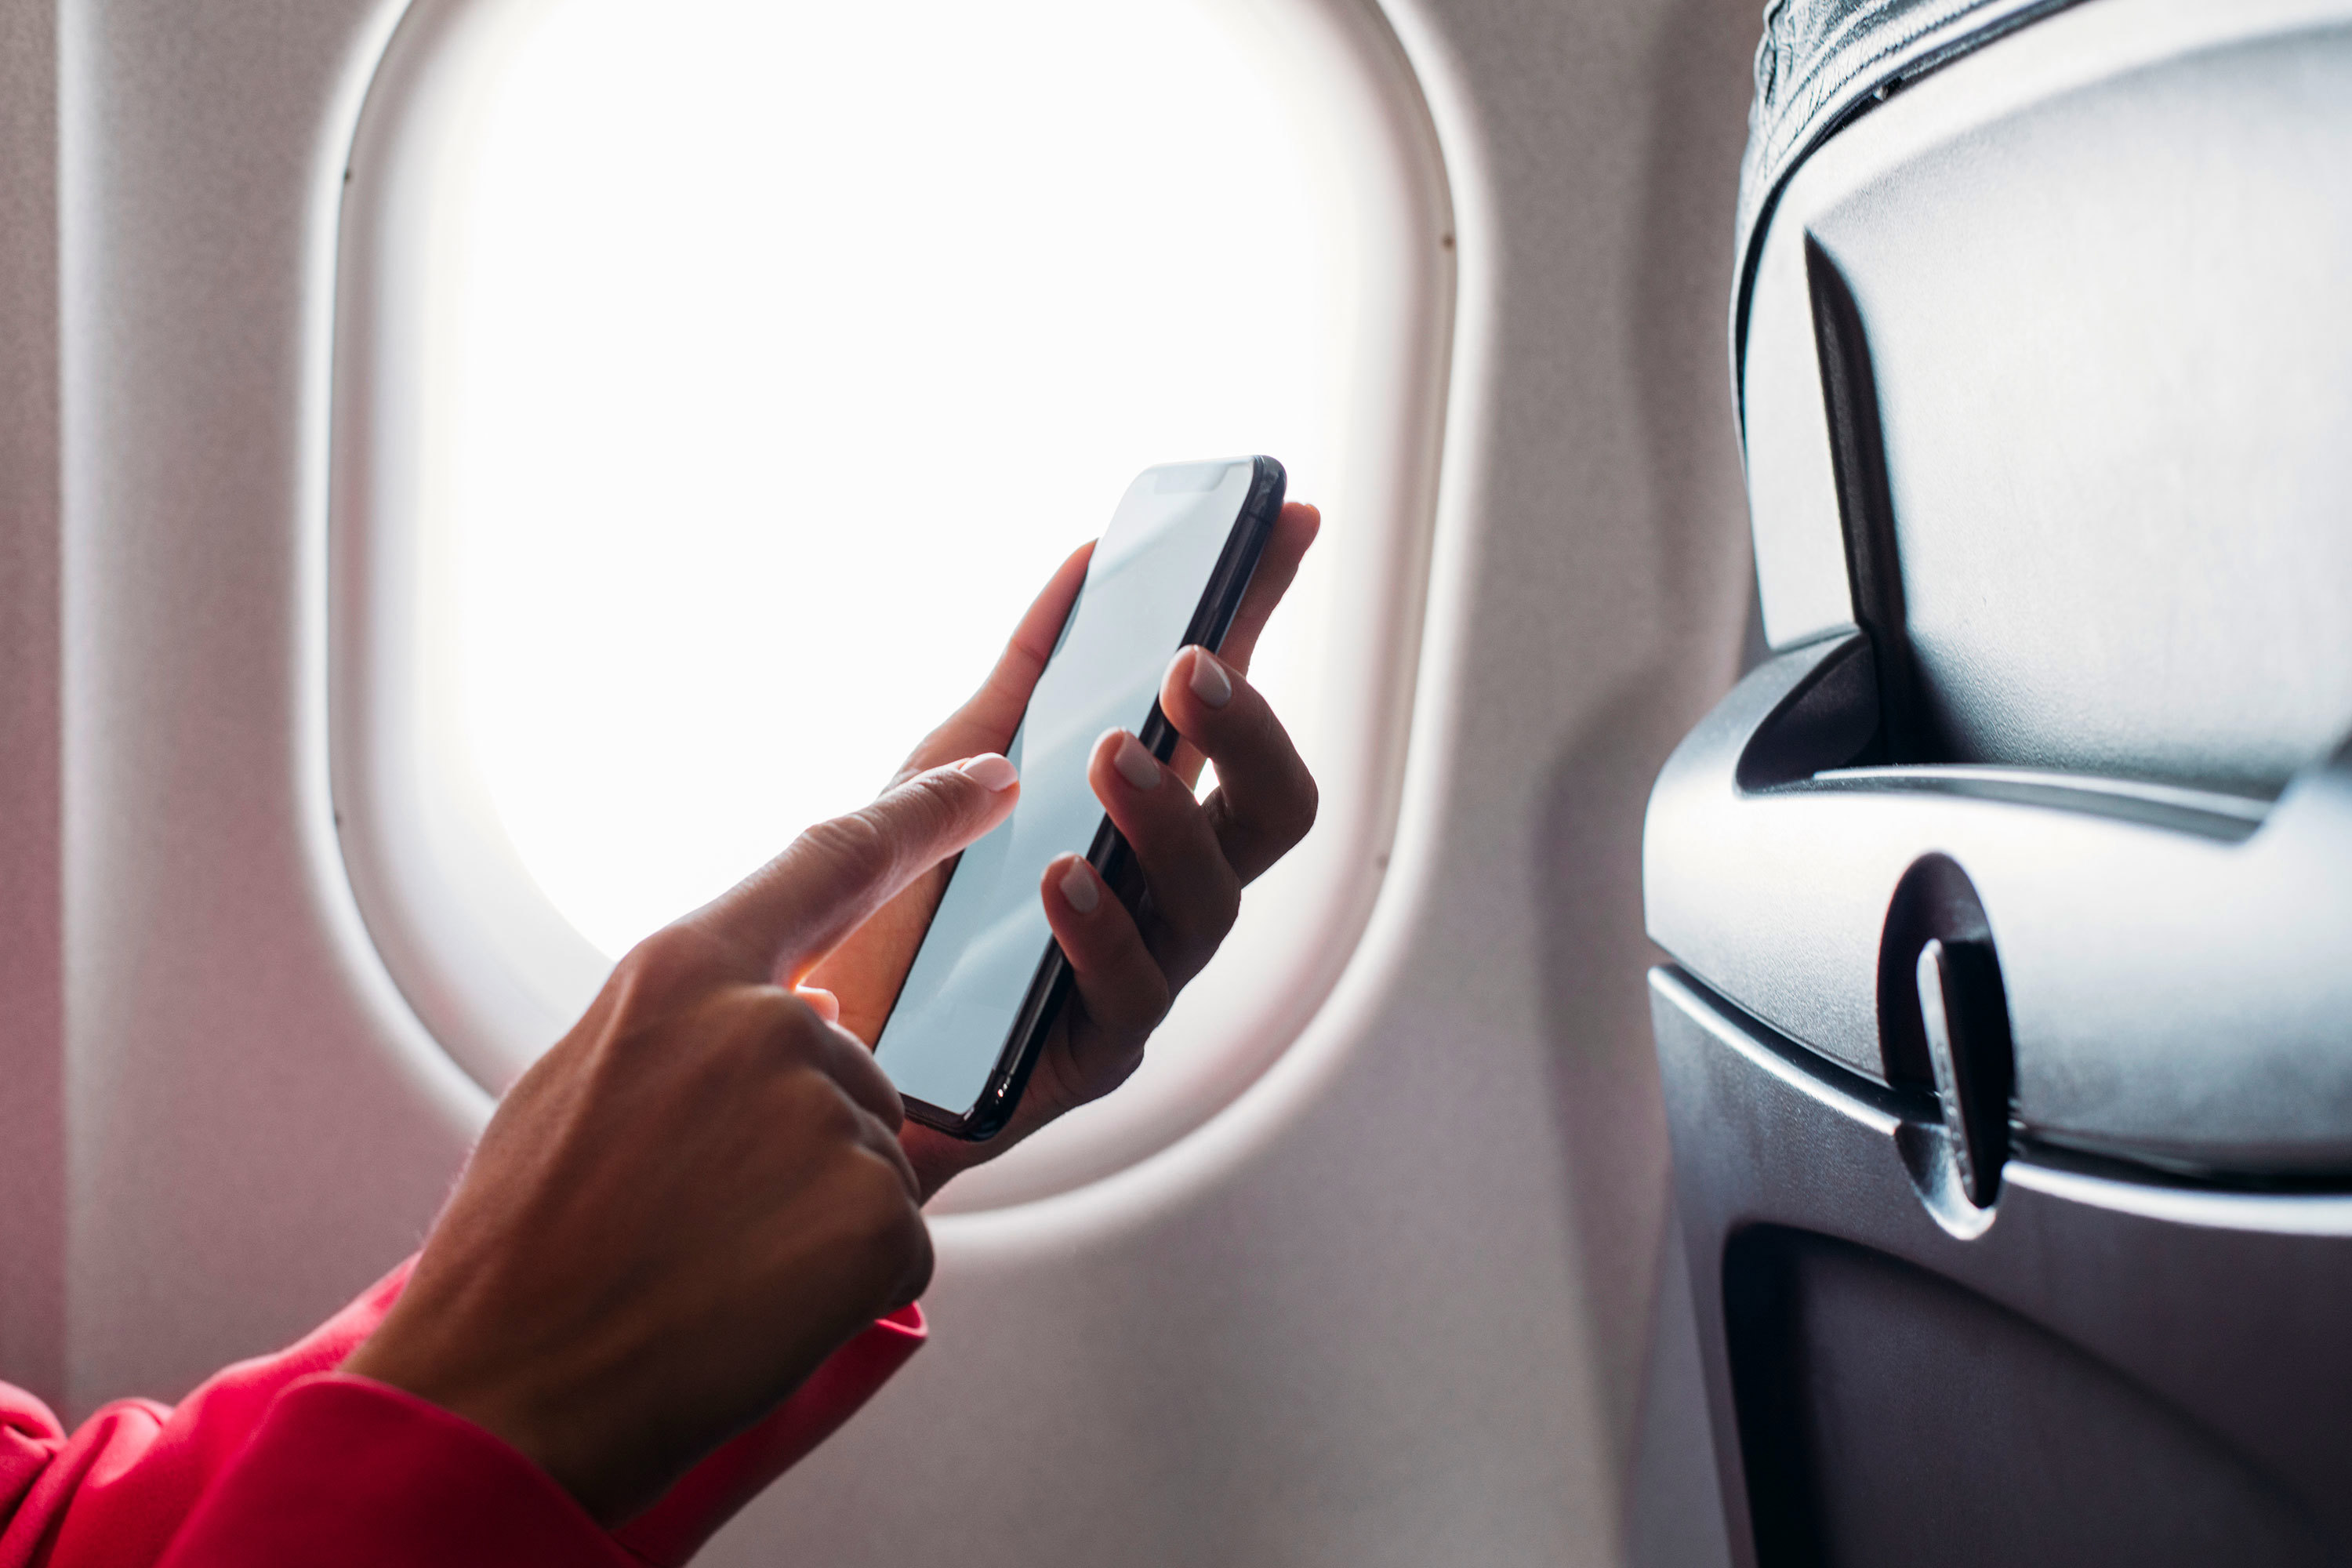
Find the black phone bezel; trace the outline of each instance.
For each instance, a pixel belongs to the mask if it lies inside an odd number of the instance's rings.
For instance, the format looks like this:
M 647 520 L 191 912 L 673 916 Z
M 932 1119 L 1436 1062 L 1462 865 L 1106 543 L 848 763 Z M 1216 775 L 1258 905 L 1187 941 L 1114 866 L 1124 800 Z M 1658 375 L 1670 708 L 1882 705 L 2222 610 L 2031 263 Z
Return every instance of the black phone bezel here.
M 967 1142 L 984 1142 L 1002 1131 L 1017 1107 L 1047 1034 L 1067 999 L 1075 976 L 1057 942 L 1051 938 L 989 1078 L 969 1112 L 954 1112 L 912 1097 L 903 1098 L 909 1119 Z M 1195 645 L 1219 652 L 1283 504 L 1287 479 L 1282 465 L 1271 457 L 1255 455 L 1251 486 L 1178 649 Z M 1142 894 L 1128 844 L 1105 815 L 1087 858 L 1121 902 L 1133 910 Z M 1155 700 L 1138 737 L 1163 763 L 1171 757 L 1180 738 Z M 1083 590 L 1068 614 L 1076 616 Z

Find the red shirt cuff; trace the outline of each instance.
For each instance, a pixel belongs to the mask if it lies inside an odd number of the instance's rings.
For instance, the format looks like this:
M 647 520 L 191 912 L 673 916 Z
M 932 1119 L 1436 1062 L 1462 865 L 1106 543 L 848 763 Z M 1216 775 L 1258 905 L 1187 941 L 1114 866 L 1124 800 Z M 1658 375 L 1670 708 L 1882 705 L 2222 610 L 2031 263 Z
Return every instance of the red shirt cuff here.
M 305 1377 L 279 1394 L 236 1462 L 207 1490 L 166 1553 L 160 1568 L 262 1568 L 331 1563 L 341 1568 L 410 1568 L 425 1563 L 457 1568 L 493 1565 L 636 1568 L 633 1561 L 545 1472 L 491 1433 L 423 1399 L 370 1380 L 330 1373 Z
M 537 1465 L 488 1430 L 419 1397 L 372 1380 L 329 1372 L 304 1376 L 278 1394 L 233 1464 L 208 1488 L 163 1558 L 160 1568 L 264 1568 L 332 1562 L 339 1568 L 559 1564 L 571 1568 L 677 1568 L 772 1480 L 833 1434 L 919 1346 L 927 1333 L 919 1310 L 911 1306 L 878 1321 L 835 1353 L 772 1415 L 716 1450 L 643 1515 L 609 1535 Z
M 683 1564 L 716 1531 L 783 1472 L 832 1435 L 914 1353 L 928 1335 L 920 1308 L 910 1305 L 882 1319 L 836 1352 L 775 1413 L 712 1453 L 648 1510 L 618 1530 L 614 1536 L 646 1563 L 663 1568 Z

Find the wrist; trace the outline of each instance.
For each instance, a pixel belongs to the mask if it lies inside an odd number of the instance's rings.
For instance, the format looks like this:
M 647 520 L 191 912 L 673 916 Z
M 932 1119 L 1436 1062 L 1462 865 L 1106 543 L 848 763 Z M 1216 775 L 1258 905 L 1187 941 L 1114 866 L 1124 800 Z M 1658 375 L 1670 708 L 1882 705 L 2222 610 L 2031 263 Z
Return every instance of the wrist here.
M 475 1359 L 449 1354 L 445 1347 L 414 1343 L 404 1324 L 391 1319 L 341 1363 L 338 1372 L 384 1384 L 441 1408 L 495 1436 L 538 1468 L 601 1520 L 604 1487 L 582 1467 L 571 1463 L 550 1436 L 565 1424 L 536 1418 L 538 1401 L 511 1372 L 502 1378 L 473 1364 Z

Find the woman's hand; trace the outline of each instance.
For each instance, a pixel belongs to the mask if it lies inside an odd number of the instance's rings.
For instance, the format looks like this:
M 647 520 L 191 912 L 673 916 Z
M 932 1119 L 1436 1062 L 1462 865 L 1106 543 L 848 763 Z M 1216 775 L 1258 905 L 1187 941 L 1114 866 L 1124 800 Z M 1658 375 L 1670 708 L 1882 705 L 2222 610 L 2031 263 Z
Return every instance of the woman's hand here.
M 610 1525 L 634 1516 L 718 1444 L 758 1420 L 873 1319 L 917 1298 L 929 1280 L 932 1253 L 919 1205 L 950 1176 L 1123 1080 L 1177 992 L 1213 955 L 1237 911 L 1240 889 L 1297 842 L 1314 820 L 1316 789 L 1278 721 L 1242 676 L 1258 635 L 1317 532 L 1313 508 L 1286 506 L 1219 659 L 1188 648 L 1169 668 L 1160 701 L 1184 742 L 1165 767 L 1121 731 L 1097 742 L 1089 769 L 1096 792 L 1132 847 L 1149 896 L 1139 921 L 1075 855 L 1049 866 L 1040 893 L 1076 982 L 1011 1127 L 978 1146 L 913 1126 L 869 1050 L 944 889 L 950 858 L 1003 820 L 1018 794 L 1003 756 L 1082 580 L 1088 552 L 1073 555 L 1031 608 L 986 686 L 921 745 L 888 791 L 865 810 L 819 826 L 723 898 L 647 939 L 624 958 L 582 1021 L 505 1096 L 394 1310 L 342 1368 L 415 1393 L 505 1437 Z M 1203 804 L 1192 795 L 1204 760 L 1217 763 L 1221 787 Z
M 1316 509 L 1297 502 L 1284 507 L 1218 658 L 1194 647 L 1180 652 L 1162 679 L 1160 707 L 1183 741 L 1164 767 L 1131 735 L 1111 731 L 1096 744 L 1089 778 L 1108 814 L 1130 844 L 1148 894 L 1140 921 L 1113 897 L 1079 855 L 1066 855 L 1048 866 L 1039 890 L 1052 928 L 1075 972 L 1075 993 L 1052 1030 L 1022 1100 L 1006 1130 L 986 1143 L 971 1143 L 908 1121 L 899 1136 L 927 1199 L 958 1172 L 994 1156 L 1064 1112 L 1108 1093 L 1139 1066 L 1146 1041 L 1184 984 L 1209 962 L 1237 915 L 1241 889 L 1304 837 L 1317 815 L 1317 788 L 1277 718 L 1244 678 L 1259 635 L 1320 527 Z M 868 1044 L 876 1040 L 948 882 L 945 864 L 915 880 L 829 955 L 808 978 L 810 998 Z M 1031 607 L 982 689 L 917 748 L 899 775 L 902 780 L 947 759 L 1008 746 L 1083 580 L 1091 546 L 1069 557 Z M 1215 763 L 1219 786 L 1204 803 L 1192 795 L 1204 761 Z
M 912 773 L 860 813 L 818 826 L 728 895 L 643 942 L 624 958 L 582 1021 L 514 1086 L 499 1107 L 394 1309 L 341 1369 L 405 1389 L 485 1426 L 537 1462 L 608 1526 L 635 1515 L 704 1455 L 766 1414 L 856 1331 L 921 1293 L 932 1268 L 918 1181 L 898 1142 L 902 1104 L 866 1047 L 790 988 L 809 965 L 907 887 L 1004 819 L 1016 797 L 1013 766 L 999 754 Z

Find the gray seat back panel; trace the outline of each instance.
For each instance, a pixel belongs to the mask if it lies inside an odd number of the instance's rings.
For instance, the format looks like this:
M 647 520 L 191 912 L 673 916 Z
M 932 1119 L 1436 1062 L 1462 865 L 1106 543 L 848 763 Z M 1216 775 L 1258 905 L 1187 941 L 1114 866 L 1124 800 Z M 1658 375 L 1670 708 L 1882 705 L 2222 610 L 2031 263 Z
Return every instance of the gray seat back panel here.
M 2339 1322 L 2352 1275 L 2352 0 L 2117 0 L 1983 5 L 1885 1 L 1772 8 L 1742 208 L 1735 351 L 1769 658 L 1685 740 L 1654 790 L 1643 856 L 1650 931 L 1674 962 L 1654 974 L 1654 1015 L 1730 1543 L 1739 1563 L 2322 1563 L 2352 1560 L 2352 1346 Z

